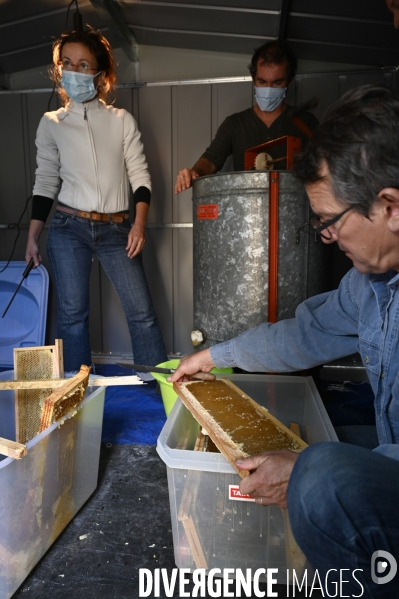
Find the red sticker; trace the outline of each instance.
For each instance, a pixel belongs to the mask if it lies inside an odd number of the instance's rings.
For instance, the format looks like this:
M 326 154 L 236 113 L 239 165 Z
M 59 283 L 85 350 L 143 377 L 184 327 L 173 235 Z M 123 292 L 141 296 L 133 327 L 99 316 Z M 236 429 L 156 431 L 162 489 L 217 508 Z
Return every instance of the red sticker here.
M 249 495 L 244 495 L 240 493 L 238 485 L 229 485 L 229 499 L 231 500 L 246 501 L 250 501 L 254 502 L 255 500 L 254 498 Z
M 198 219 L 217 219 L 218 217 L 218 205 L 216 204 L 207 204 L 205 205 L 200 205 L 199 204 L 197 213 Z

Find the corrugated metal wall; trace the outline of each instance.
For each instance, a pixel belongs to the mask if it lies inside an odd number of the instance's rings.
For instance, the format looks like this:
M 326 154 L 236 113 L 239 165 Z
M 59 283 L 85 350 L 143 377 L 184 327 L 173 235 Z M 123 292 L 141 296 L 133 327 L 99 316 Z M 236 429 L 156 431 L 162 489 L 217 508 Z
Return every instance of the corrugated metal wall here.
M 139 124 L 153 181 L 153 198 L 148 221 L 147 243 L 144 253 L 145 267 L 155 306 L 161 325 L 168 353 L 189 353 L 192 349 L 190 338 L 193 316 L 192 261 L 192 217 L 191 190 L 175 196 L 173 192 L 175 176 L 179 169 L 193 164 L 211 141 L 219 125 L 228 114 L 245 109 L 252 104 L 252 82 L 231 82 L 188 85 L 163 85 L 119 90 L 116 105 L 132 112 Z M 0 94 L 0 261 L 9 257 L 17 231 L 6 229 L 7 224 L 18 221 L 32 188 L 35 168 L 35 132 L 41 116 L 47 108 L 48 93 L 20 93 L 16 94 Z M 90 326 L 93 351 L 124 355 L 132 353 L 123 310 L 111 284 L 102 272 L 97 260 L 94 258 L 91 281 L 91 309 Z M 319 120 L 327 107 L 349 89 L 363 83 L 378 83 L 397 89 L 397 76 L 394 70 L 352 73 L 335 73 L 299 76 L 289 90 L 288 102 L 299 104 L 314 96 L 321 98 L 315 113 Z M 47 332 L 48 342 L 52 343 L 55 336 L 55 321 L 56 301 L 52 284 Z M 23 226 L 13 259 L 23 260 L 29 219 L 25 214 L 21 222 Z M 50 272 L 46 250 L 46 229 L 40 242 L 43 262 Z

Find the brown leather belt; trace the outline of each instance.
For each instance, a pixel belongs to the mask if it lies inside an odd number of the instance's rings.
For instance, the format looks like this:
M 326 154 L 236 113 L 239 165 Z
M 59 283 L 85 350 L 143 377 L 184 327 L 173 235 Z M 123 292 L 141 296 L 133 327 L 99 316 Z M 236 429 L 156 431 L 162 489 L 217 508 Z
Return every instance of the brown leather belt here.
M 101 213 L 94 211 L 90 212 L 86 211 L 78 210 L 58 204 L 56 209 L 62 212 L 95 221 L 111 222 L 116 223 L 122 223 L 129 218 L 128 212 L 109 213 Z

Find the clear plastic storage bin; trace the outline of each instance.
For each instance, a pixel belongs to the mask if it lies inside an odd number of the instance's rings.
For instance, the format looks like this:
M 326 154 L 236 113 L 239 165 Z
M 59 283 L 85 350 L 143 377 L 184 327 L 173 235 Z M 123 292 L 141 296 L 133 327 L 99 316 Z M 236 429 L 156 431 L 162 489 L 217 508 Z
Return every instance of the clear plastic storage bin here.
M 277 581 L 283 584 L 287 582 L 287 568 L 291 579 L 293 568 L 299 576 L 305 567 L 305 559 L 292 537 L 286 510 L 282 510 L 275 506 L 263 507 L 244 499 L 237 494 L 240 477 L 221 453 L 204 453 L 192 451 L 199 431 L 199 425 L 186 407 L 178 399 L 158 439 L 157 450 L 167 469 L 175 559 L 176 565 L 180 568 L 196 569 L 203 568 L 208 571 L 212 568 L 242 570 L 251 569 L 253 574 L 257 569 L 278 568 Z M 265 407 L 288 427 L 292 421 L 299 425 L 302 438 L 309 444 L 325 441 L 337 441 L 336 435 L 311 377 L 264 375 L 227 375 L 226 377 L 256 401 Z
M 0 456 L 0 599 L 9 599 L 58 536 L 94 491 L 97 484 L 105 388 L 95 388 L 88 386 L 86 396 L 75 414 L 60 425 L 55 423 L 27 443 L 28 454 L 20 460 Z M 14 392 L 10 390 L 0 390 L 0 436 L 15 441 Z M 13 370 L 0 373 L 1 380 L 13 379 Z

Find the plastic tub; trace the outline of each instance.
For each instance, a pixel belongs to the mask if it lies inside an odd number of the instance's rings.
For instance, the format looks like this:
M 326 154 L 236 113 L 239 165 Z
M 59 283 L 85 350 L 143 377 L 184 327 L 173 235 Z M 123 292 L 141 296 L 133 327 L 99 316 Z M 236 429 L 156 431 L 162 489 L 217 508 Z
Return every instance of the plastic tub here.
M 252 573 L 261 568 L 278 568 L 277 579 L 279 584 L 286 584 L 287 578 L 291 579 L 293 568 L 298 576 L 309 566 L 294 540 L 290 529 L 287 512 L 275 506 L 264 507 L 237 495 L 240 477 L 221 453 L 204 453 L 193 450 L 200 426 L 186 407 L 178 399 L 158 438 L 157 451 L 167 467 L 175 562 L 177 567 L 190 569 L 203 568 L 207 571 L 218 567 L 222 572 L 224 568 L 242 569 L 243 574 L 249 567 Z M 225 376 L 289 427 L 291 422 L 298 423 L 302 439 L 309 444 L 325 441 L 338 441 L 336 435 L 312 378 L 308 377 L 265 375 L 233 375 Z M 186 449 L 179 449 L 183 439 Z
M 65 418 L 63 424 L 55 423 L 27 443 L 28 454 L 20 460 L 0 456 L 0 599 L 9 599 L 62 531 L 94 491 L 97 485 L 105 387 L 97 388 L 88 386 L 85 398 L 73 416 Z M 14 395 L 13 390 L 0 390 L 0 436 L 15 440 Z M 0 373 L 0 380 L 13 379 L 13 370 Z
M 18 347 L 43 346 L 45 339 L 47 307 L 48 301 L 49 278 L 47 270 L 41 265 L 32 271 L 24 280 L 5 316 L 1 317 L 21 281 L 26 265 L 24 261 L 12 261 L 0 275 L 0 318 L 1 322 L 0 333 L 0 367 L 13 368 L 13 348 Z M 0 262 L 0 272 L 5 266 L 7 262 Z
M 155 373 L 151 373 L 154 378 L 159 381 L 165 412 L 168 417 L 177 398 L 177 396 L 173 388 L 173 383 L 167 381 L 169 374 Z M 176 369 L 180 361 L 179 359 L 174 359 L 158 364 L 156 367 Z M 220 369 L 214 368 L 211 373 L 224 375 L 233 373 L 233 368 L 228 368 Z

